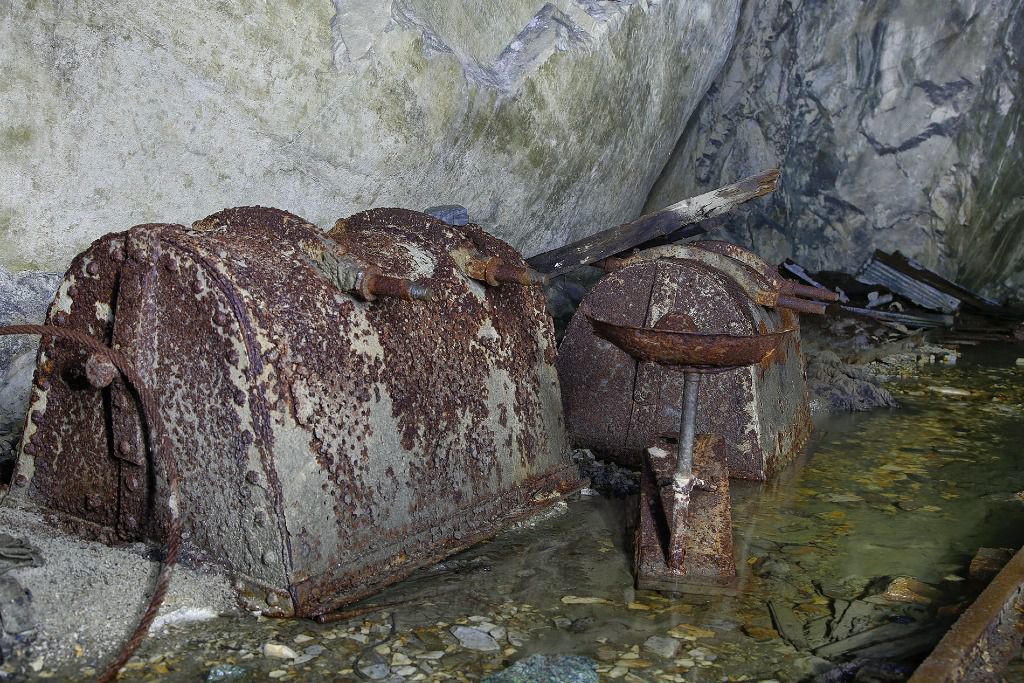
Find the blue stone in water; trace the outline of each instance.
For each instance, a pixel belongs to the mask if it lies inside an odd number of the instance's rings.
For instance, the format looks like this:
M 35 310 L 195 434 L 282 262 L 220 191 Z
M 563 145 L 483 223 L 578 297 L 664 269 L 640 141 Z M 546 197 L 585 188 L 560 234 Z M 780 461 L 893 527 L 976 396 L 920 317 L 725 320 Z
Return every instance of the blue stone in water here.
M 534 655 L 515 663 L 503 671 L 484 677 L 482 683 L 598 683 L 597 662 L 585 656 Z
M 246 671 L 242 667 L 229 664 L 223 664 L 212 667 L 209 671 L 206 678 L 206 682 L 241 680 L 245 675 Z

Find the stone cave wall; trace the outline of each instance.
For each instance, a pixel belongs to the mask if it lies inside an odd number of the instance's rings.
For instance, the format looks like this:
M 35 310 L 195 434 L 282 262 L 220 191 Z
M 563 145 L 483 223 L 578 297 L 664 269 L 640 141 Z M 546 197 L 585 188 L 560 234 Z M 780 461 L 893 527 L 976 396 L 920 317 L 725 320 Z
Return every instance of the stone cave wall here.
M 670 203 L 778 164 L 783 170 L 782 188 L 731 217 L 725 235 L 775 261 L 791 255 L 811 268 L 856 268 L 874 248 L 899 249 L 944 273 L 997 296 L 1022 292 L 1024 146 L 1021 142 L 1024 11 L 1018 0 L 506 0 L 343 0 L 193 3 L 152 1 L 12 0 L 0 3 L 0 291 L 0 323 L 38 321 L 69 259 L 100 235 L 144 222 L 192 222 L 224 207 L 256 204 L 283 207 L 327 228 L 338 218 L 374 206 L 466 205 L 471 216 L 530 256 Z M 17 433 L 31 371 L 32 342 L 0 343 L 0 459 Z
M 1024 145 L 1022 123 L 1024 108 L 1024 5 L 1017 0 L 745 0 L 730 58 L 691 121 L 646 207 L 649 211 L 763 168 L 781 166 L 782 188 L 769 198 L 749 205 L 729 220 L 726 236 L 777 262 L 789 255 L 811 269 L 856 269 L 876 248 L 902 251 L 942 273 L 995 296 L 1021 298 L 1024 287 Z

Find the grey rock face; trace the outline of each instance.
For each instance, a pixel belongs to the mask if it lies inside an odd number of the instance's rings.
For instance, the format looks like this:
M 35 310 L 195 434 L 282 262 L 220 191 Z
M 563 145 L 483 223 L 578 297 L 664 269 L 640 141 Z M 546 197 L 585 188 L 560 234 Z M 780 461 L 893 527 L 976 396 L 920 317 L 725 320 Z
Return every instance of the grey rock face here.
M 773 0 L 744 3 L 737 38 L 728 62 L 695 115 L 649 200 L 648 211 L 773 165 L 782 167 L 782 188 L 769 198 L 748 205 L 731 220 L 725 237 L 753 248 L 771 261 L 790 255 L 811 269 L 855 269 L 875 249 L 900 250 L 947 275 L 998 296 L 1023 288 L 1024 272 L 1018 267 L 1024 255 L 1024 141 L 1021 123 L 1024 112 L 1024 6 L 1015 0 L 903 0 L 814 2 L 810 0 Z
M 0 4 L 0 68 L 6 84 L 0 96 L 0 263 L 10 268 L 64 268 L 72 256 L 101 234 L 149 221 L 191 222 L 226 206 L 261 204 L 290 210 L 322 226 L 366 208 L 461 202 L 475 219 L 529 255 L 636 216 L 689 117 L 729 53 L 741 0 L 461 0 L 338 0 L 315 3 L 277 3 L 272 11 L 254 11 L 245 3 L 190 3 L 187 10 L 168 0 L 107 3 L 14 0 Z
M 13 452 L 20 437 L 28 404 L 38 342 L 38 337 L 28 336 L 0 336 L 0 468 L 13 457 Z M 43 321 L 46 312 L 62 276 L 57 273 L 25 271 L 13 275 L 0 265 L 0 325 L 39 323 Z

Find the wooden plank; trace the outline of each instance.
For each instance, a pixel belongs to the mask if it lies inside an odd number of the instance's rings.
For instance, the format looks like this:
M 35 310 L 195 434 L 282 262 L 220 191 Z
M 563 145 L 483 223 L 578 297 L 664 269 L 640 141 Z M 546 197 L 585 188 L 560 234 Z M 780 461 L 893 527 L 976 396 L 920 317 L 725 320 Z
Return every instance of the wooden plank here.
M 731 211 L 741 204 L 776 190 L 780 174 L 779 169 L 772 169 L 710 192 L 684 200 L 658 211 L 641 217 L 637 220 L 604 230 L 579 241 L 534 256 L 527 261 L 532 268 L 541 272 L 556 275 L 573 270 L 581 266 L 624 251 L 649 240 L 669 234 L 684 226 L 702 221 Z M 703 230 L 695 228 L 683 237 L 700 234 Z

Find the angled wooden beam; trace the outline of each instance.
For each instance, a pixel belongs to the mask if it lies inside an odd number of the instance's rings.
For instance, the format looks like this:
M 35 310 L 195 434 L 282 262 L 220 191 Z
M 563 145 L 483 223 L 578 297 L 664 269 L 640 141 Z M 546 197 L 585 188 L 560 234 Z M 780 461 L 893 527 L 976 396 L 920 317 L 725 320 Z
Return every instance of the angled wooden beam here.
M 728 212 L 750 200 L 770 193 L 776 189 L 780 175 L 779 169 L 773 169 L 698 196 L 683 200 L 661 210 L 641 217 L 634 221 L 601 231 L 582 240 L 534 256 L 527 261 L 532 268 L 541 272 L 556 275 L 573 270 L 581 266 L 621 252 L 652 239 L 669 234 L 686 225 L 696 223 Z M 693 234 L 698 234 L 701 230 L 695 230 Z

